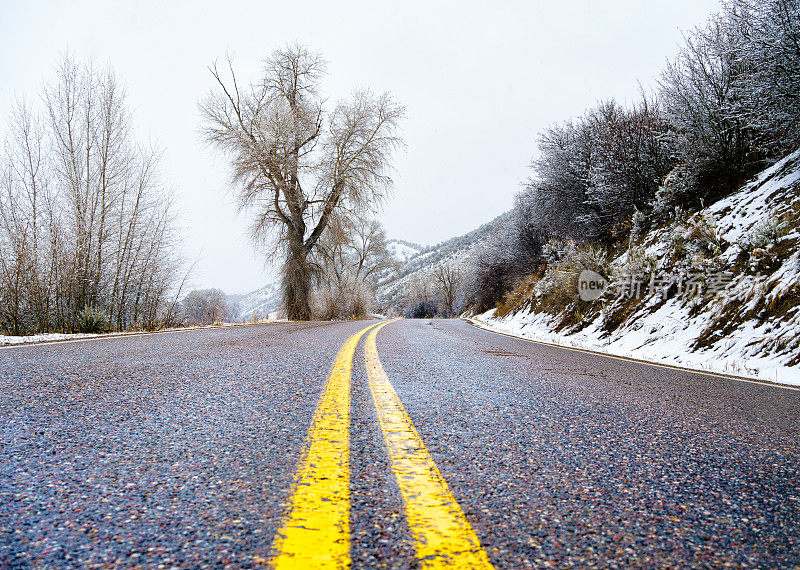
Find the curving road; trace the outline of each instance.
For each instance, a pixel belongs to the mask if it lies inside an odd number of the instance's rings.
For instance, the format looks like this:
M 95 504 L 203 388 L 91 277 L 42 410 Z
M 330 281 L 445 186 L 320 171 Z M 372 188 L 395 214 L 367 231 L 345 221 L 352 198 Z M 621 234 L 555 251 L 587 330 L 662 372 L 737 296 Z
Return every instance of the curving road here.
M 312 565 L 415 568 L 443 566 L 517 568 L 546 566 L 658 567 L 671 566 L 797 567 L 800 557 L 800 391 L 668 369 L 532 343 L 479 330 L 460 320 L 401 320 L 360 333 L 378 322 L 290 323 L 211 329 L 0 349 L 0 567 L 194 567 L 309 566 L 292 547 L 325 550 Z M 315 528 L 308 517 L 330 517 L 327 528 Z M 365 364 L 371 337 L 377 351 Z

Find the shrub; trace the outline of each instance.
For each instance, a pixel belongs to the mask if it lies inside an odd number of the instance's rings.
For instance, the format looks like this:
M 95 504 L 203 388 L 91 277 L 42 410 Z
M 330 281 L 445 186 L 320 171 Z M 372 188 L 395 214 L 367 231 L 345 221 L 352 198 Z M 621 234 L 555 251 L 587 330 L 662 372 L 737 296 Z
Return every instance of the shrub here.
M 658 266 L 658 260 L 653 254 L 648 254 L 644 248 L 639 246 L 633 246 L 628 249 L 627 254 L 623 262 L 613 269 L 613 282 L 618 283 L 624 281 L 632 276 L 636 276 L 640 278 L 644 281 L 649 281 L 652 275 L 655 273 Z
M 311 301 L 312 312 L 315 319 L 324 320 L 344 320 L 361 319 L 366 317 L 372 304 L 374 295 L 371 289 L 365 284 L 356 284 L 347 280 L 339 283 L 326 282 L 313 293 Z
M 715 222 L 711 217 L 704 215 L 699 215 L 693 219 L 686 233 L 686 237 L 693 245 L 696 250 L 706 258 L 714 258 L 720 255 L 723 249 L 723 241 L 718 233 Z
M 767 218 L 752 228 L 750 232 L 743 237 L 739 244 L 744 251 L 751 252 L 756 249 L 764 249 L 774 244 L 782 237 L 788 233 L 788 229 L 786 225 L 780 223 L 776 218 Z
M 687 242 L 686 238 L 683 234 L 676 231 L 670 238 L 669 247 L 669 258 L 675 263 L 681 262 L 687 258 L 688 254 Z
M 436 316 L 438 312 L 436 304 L 431 301 L 421 301 L 406 310 L 404 314 L 405 318 L 432 318 Z
M 697 205 L 692 190 L 692 182 L 690 178 L 689 166 L 684 163 L 675 167 L 665 178 L 662 184 L 658 189 L 652 202 L 651 218 L 657 223 L 664 223 L 676 217 L 676 211 Z
M 581 272 L 587 269 L 594 271 L 608 280 L 612 269 L 605 249 L 585 243 L 578 243 L 571 240 L 553 240 L 544 246 L 543 255 L 551 259 L 540 278 L 538 274 L 531 275 L 525 279 L 511 292 L 507 295 L 497 314 L 501 316 L 523 309 L 530 309 L 536 312 L 544 312 L 560 318 L 560 328 L 588 323 L 587 319 L 598 311 L 600 306 L 580 300 L 578 293 L 578 279 Z
M 107 312 L 99 307 L 86 305 L 78 314 L 77 328 L 79 333 L 103 333 L 110 331 L 110 318 Z
M 531 300 L 535 295 L 537 285 L 542 277 L 540 274 L 535 274 L 526 277 L 511 291 L 506 294 L 502 302 L 498 306 L 495 314 L 499 317 L 504 317 L 509 314 L 524 308 L 528 308 Z
M 740 239 L 739 245 L 748 264 L 748 268 L 751 272 L 770 271 L 776 263 L 776 258 L 774 250 L 775 245 L 785 236 L 789 233 L 790 226 L 787 222 L 781 223 L 777 218 L 771 217 L 754 226 L 751 231 Z
M 630 238 L 632 241 L 636 241 L 642 238 L 650 228 L 650 218 L 643 212 L 637 209 L 636 209 L 631 219 L 631 227 Z

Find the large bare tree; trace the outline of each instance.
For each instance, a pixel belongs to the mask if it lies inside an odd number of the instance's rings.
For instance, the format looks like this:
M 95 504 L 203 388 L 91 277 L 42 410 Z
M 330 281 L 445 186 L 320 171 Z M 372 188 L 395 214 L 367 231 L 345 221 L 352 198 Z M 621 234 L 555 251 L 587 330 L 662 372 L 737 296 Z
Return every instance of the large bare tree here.
M 312 256 L 333 218 L 356 218 L 362 216 L 385 197 L 393 182 L 389 175 L 392 153 L 402 142 L 397 129 L 405 110 L 386 93 L 377 96 L 368 91 L 355 91 L 349 100 L 339 102 L 330 110 L 326 109 L 319 87 L 326 67 L 322 57 L 296 44 L 276 51 L 264 63 L 262 77 L 248 86 L 240 85 L 229 57 L 226 78 L 215 63 L 210 69 L 217 85 L 199 106 L 205 119 L 203 131 L 206 141 L 227 154 L 231 162 L 239 210 L 253 213 L 252 234 L 259 245 L 269 245 L 284 256 L 283 273 L 284 298 L 289 319 L 306 321 L 312 317 L 310 298 L 316 268 Z

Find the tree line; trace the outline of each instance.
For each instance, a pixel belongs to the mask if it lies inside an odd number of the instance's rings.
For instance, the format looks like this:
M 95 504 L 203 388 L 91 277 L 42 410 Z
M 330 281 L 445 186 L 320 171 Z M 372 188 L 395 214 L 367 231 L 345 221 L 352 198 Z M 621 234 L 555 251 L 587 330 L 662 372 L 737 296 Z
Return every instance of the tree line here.
M 19 99 L 10 112 L 0 168 L 0 330 L 12 334 L 139 329 L 154 329 L 169 322 L 186 273 L 180 254 L 173 194 L 159 174 L 159 150 L 137 143 L 132 134 L 132 117 L 126 103 L 126 91 L 110 68 L 99 69 L 90 61 L 80 62 L 67 55 L 58 63 L 54 79 L 44 84 L 38 101 Z
M 611 248 L 627 243 L 655 225 L 667 223 L 677 215 L 712 203 L 738 188 L 746 179 L 800 146 L 800 3 L 796 0 L 728 0 L 708 22 L 688 33 L 675 58 L 667 65 L 653 94 L 642 93 L 640 103 L 626 107 L 612 100 L 604 101 L 578 118 L 551 126 L 538 136 L 539 156 L 531 163 L 531 177 L 516 198 L 511 220 L 490 238 L 476 260 L 468 295 L 477 310 L 491 309 L 524 277 L 539 272 L 547 260 L 542 250 L 550 240 L 567 238 Z
M 198 324 L 228 320 L 236 317 L 218 289 L 195 291 L 181 300 L 187 274 L 181 253 L 172 192 L 159 173 L 159 151 L 134 141 L 125 90 L 110 68 L 98 69 L 91 61 L 79 62 L 67 54 L 58 64 L 54 78 L 43 85 L 38 102 L 19 99 L 10 114 L 0 167 L 0 331 L 12 334 L 152 329 L 174 324 Z M 215 64 L 210 68 L 215 87 L 200 104 L 204 140 L 229 158 L 237 206 L 252 214 L 251 234 L 256 245 L 281 261 L 285 312 L 293 319 L 363 317 L 371 307 L 378 278 L 395 269 L 381 224 L 371 217 L 392 188 L 391 157 L 403 143 L 397 132 L 405 110 L 387 93 L 376 95 L 368 90 L 354 91 L 351 97 L 329 107 L 320 89 L 327 62 L 304 46 L 292 45 L 275 51 L 264 63 L 261 76 L 244 86 L 228 60 L 225 73 Z

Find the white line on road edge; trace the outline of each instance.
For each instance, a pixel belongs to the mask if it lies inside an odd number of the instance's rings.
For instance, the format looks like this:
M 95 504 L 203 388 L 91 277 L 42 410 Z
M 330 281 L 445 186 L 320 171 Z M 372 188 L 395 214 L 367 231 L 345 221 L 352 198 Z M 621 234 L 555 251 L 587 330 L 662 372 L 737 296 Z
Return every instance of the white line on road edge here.
M 768 380 L 747 378 L 726 373 L 705 371 L 674 365 L 652 362 L 631 357 L 611 354 L 582 348 L 566 346 L 538 340 L 531 339 L 492 329 L 485 323 L 473 318 L 462 318 L 465 322 L 481 330 L 531 343 L 589 354 L 656 367 L 692 373 L 711 377 L 722 378 L 771 387 L 796 391 L 800 391 L 800 387 L 774 382 Z

